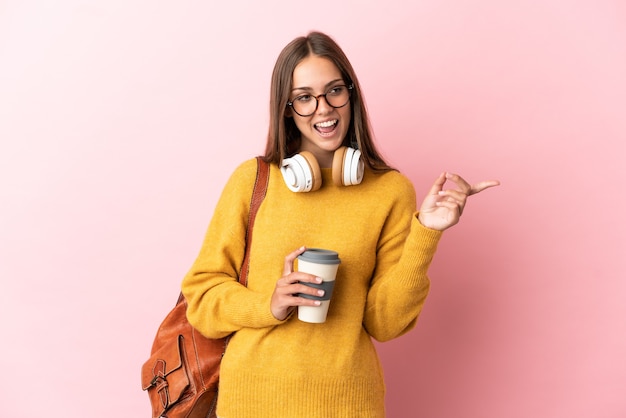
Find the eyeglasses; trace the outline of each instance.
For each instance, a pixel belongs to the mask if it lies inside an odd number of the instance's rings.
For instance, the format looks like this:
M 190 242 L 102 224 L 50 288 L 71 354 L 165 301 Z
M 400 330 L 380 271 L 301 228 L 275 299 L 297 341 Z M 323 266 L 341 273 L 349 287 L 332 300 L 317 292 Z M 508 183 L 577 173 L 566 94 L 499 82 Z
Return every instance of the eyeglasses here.
M 326 93 L 315 96 L 308 94 L 303 94 L 298 96 L 291 101 L 287 102 L 287 106 L 289 106 L 299 115 L 304 117 L 312 115 L 315 113 L 318 107 L 320 98 L 324 97 L 328 105 L 334 108 L 341 108 L 348 104 L 354 85 L 337 85 L 330 88 Z

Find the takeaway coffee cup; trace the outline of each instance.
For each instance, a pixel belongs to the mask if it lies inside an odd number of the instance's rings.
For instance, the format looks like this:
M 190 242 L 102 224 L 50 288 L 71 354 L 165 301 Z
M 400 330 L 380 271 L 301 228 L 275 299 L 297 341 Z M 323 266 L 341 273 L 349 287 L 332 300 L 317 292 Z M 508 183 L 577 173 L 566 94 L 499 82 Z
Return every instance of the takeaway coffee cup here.
M 302 321 L 312 323 L 321 323 L 325 322 L 335 282 L 336 275 L 340 262 L 337 252 L 318 248 L 310 248 L 297 257 L 297 270 L 303 272 L 315 275 L 323 280 L 322 284 L 310 283 L 302 283 L 306 285 L 325 290 L 324 296 L 319 297 L 306 294 L 300 294 L 299 296 L 310 299 L 321 301 L 321 306 L 298 306 L 298 318 Z

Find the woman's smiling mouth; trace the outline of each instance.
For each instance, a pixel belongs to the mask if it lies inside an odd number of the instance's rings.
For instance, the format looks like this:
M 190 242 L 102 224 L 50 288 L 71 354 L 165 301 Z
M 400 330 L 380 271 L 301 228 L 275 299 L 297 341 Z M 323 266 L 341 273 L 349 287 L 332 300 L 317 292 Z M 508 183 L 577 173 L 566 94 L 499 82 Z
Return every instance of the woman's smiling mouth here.
M 332 133 L 336 128 L 338 124 L 338 119 L 333 119 L 335 120 L 330 120 L 322 122 L 316 123 L 314 126 L 317 131 L 323 135 L 327 135 Z

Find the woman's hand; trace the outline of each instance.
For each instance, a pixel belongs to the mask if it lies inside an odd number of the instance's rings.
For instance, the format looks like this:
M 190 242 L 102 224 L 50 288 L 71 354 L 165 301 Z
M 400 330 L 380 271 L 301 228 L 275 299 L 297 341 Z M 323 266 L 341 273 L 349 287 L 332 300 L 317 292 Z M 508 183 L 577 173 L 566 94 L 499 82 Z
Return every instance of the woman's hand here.
M 319 284 L 323 279 L 307 273 L 294 271 L 294 260 L 307 249 L 302 246 L 285 257 L 283 275 L 277 282 L 271 298 L 270 307 L 272 313 L 275 318 L 282 321 L 286 319 L 297 306 L 318 306 L 322 303 L 316 300 L 312 300 L 296 296 L 299 293 L 309 294 L 315 296 L 323 296 L 324 291 L 300 283 L 302 282 Z
M 483 181 L 473 185 L 468 184 L 463 178 L 458 175 L 450 173 L 442 173 L 435 182 L 422 204 L 420 209 L 419 220 L 425 227 L 442 231 L 458 223 L 466 203 L 469 196 L 476 194 L 490 187 L 498 186 L 500 182 L 496 180 Z M 456 184 L 456 188 L 443 190 L 443 186 L 448 180 Z

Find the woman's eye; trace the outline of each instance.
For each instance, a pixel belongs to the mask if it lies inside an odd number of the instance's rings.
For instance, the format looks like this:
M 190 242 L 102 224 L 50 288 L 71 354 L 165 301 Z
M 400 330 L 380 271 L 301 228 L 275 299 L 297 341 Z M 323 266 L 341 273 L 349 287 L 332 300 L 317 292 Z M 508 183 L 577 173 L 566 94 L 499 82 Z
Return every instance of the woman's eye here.
M 343 93 L 344 87 L 342 86 L 339 86 L 335 87 L 330 90 L 329 90 L 328 94 L 333 95 L 339 95 Z
M 307 102 L 311 100 L 312 96 L 310 95 L 303 95 L 296 97 L 294 100 L 294 102 Z

